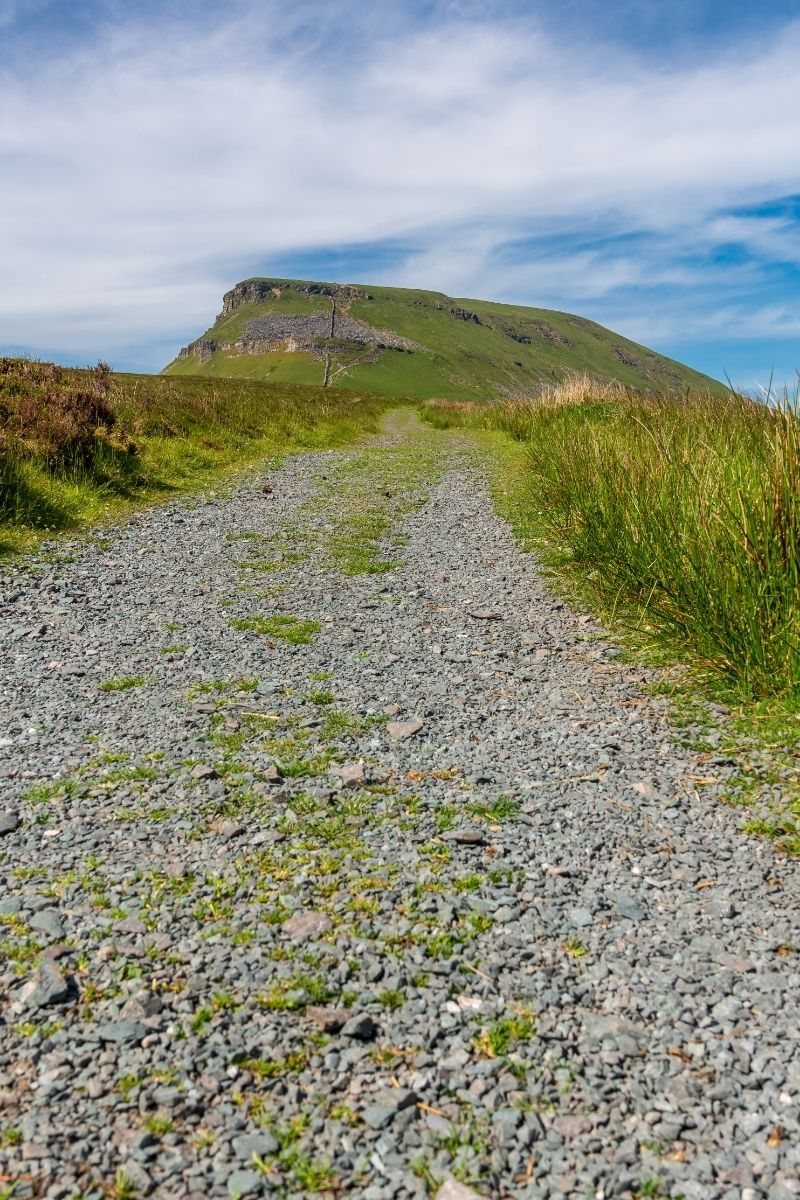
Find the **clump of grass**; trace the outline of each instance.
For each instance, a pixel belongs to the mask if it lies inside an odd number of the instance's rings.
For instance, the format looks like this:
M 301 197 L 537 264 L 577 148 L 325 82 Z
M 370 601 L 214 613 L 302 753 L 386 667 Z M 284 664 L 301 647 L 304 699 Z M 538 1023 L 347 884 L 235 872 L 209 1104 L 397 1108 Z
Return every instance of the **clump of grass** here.
M 484 1028 L 475 1040 L 474 1047 L 477 1052 L 489 1058 L 505 1057 L 521 1043 L 529 1041 L 534 1035 L 534 1025 L 526 1013 L 515 1016 L 500 1018 Z
M 516 817 L 520 811 L 520 802 L 512 797 L 503 795 L 490 802 L 486 801 L 479 801 L 471 806 L 471 810 L 476 816 L 495 821 L 502 821 Z
M 297 645 L 312 644 L 322 625 L 318 621 L 300 619 L 288 614 L 276 614 L 269 617 L 258 616 L 236 619 L 231 622 L 232 627 L 242 630 L 250 630 L 277 640 L 281 640 Z
M 143 686 L 147 681 L 146 676 L 126 676 L 113 678 L 101 681 L 98 685 L 100 691 L 111 692 L 128 690 Z
M 777 696 L 800 691 L 800 423 L 797 409 L 800 396 L 766 404 L 736 393 L 648 396 L 579 379 L 528 402 L 489 406 L 482 410 L 435 412 L 436 422 L 503 431 L 523 446 L 528 516 L 547 558 L 597 597 L 604 608 L 661 646 L 717 673 L 747 696 Z

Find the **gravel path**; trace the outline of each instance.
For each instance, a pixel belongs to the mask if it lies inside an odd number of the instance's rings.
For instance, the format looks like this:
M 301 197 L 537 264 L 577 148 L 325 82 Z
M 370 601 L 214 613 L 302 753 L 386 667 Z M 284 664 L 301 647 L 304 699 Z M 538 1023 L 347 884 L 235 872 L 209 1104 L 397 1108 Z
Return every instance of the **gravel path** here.
M 619 663 L 593 623 L 553 599 L 492 508 L 474 452 L 447 435 L 402 430 L 382 445 L 292 458 L 277 472 L 239 484 L 231 494 L 155 508 L 96 539 L 0 570 L 0 1197 L 310 1197 L 663 1197 L 752 1199 L 800 1196 L 798 879 L 795 865 L 737 832 L 740 819 L 698 778 L 723 778 L 729 766 L 674 744 L 661 702 L 646 695 L 643 670 Z

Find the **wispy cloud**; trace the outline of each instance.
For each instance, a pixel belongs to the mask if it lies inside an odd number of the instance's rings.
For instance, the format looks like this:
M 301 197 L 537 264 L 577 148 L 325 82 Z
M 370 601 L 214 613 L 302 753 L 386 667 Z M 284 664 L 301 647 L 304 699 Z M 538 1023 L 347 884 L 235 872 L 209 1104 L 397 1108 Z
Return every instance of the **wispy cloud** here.
M 0 336 L 5 344 L 73 348 L 77 354 L 162 365 L 148 356 L 197 332 L 235 278 L 316 248 L 401 242 L 408 255 L 386 278 L 468 294 L 510 295 L 535 303 L 562 295 L 578 303 L 647 285 L 689 290 L 708 274 L 710 249 L 734 242 L 755 259 L 797 261 L 798 229 L 789 219 L 732 216 L 732 210 L 800 191 L 800 116 L 795 79 L 800 23 L 786 25 L 754 55 L 729 49 L 699 66 L 668 62 L 658 71 L 626 50 L 594 57 L 517 15 L 485 22 L 440 9 L 425 21 L 376 8 L 347 26 L 336 6 L 285 8 L 272 3 L 234 7 L 219 24 L 206 13 L 194 23 L 163 12 L 100 26 L 94 40 L 44 60 L 36 73 L 9 65 L 0 74 L 0 166 L 2 170 Z M 645 239 L 628 255 L 570 248 L 568 234 L 584 226 L 612 238 L 635 233 Z M 565 234 L 557 253 L 531 252 L 528 262 L 508 263 L 508 245 Z

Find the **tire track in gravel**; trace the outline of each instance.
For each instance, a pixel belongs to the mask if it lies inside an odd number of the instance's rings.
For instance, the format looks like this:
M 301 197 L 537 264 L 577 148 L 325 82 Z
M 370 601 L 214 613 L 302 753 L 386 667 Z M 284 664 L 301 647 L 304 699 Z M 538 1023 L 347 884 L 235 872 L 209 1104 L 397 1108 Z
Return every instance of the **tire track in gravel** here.
M 692 786 L 697 756 L 675 745 L 661 703 L 642 690 L 649 673 L 622 663 L 591 621 L 554 600 L 491 507 L 479 461 L 467 441 L 419 429 L 401 414 L 385 439 L 354 450 L 296 456 L 270 477 L 270 495 L 255 477 L 227 494 L 150 510 L 101 538 L 0 570 L 1 632 L 0 823 L 0 1175 L 16 1199 L 350 1195 L 375 1200 L 433 1195 L 452 1177 L 473 1189 L 449 1196 L 779 1198 L 800 1194 L 797 868 L 738 833 L 738 816 Z

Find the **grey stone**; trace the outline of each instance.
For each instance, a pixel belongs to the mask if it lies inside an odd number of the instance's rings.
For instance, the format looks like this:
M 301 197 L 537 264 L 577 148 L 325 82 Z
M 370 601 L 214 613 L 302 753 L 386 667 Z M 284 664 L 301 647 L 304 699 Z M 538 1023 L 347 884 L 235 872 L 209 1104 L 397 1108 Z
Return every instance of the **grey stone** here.
M 369 1104 L 361 1112 L 361 1116 L 365 1123 L 373 1130 L 379 1130 L 389 1125 L 396 1114 L 397 1109 L 389 1106 L 377 1104 Z
M 234 1171 L 227 1177 L 227 1187 L 231 1200 L 244 1200 L 248 1197 L 261 1194 L 263 1183 L 263 1176 L 257 1171 L 246 1169 L 239 1169 Z
M 572 926 L 576 928 L 582 928 L 590 926 L 594 923 L 594 916 L 592 912 L 586 908 L 582 907 L 575 907 L 569 910 L 569 921 Z
M 620 915 L 632 921 L 637 923 L 645 919 L 646 915 L 646 910 L 631 896 L 625 893 L 621 893 L 617 899 L 617 909 Z
M 249 1162 L 254 1154 L 262 1158 L 266 1158 L 274 1155 L 280 1150 L 280 1144 L 273 1134 L 266 1129 L 257 1133 L 241 1135 L 234 1138 L 232 1143 L 234 1151 L 239 1158 Z
M 338 776 L 343 787 L 355 788 L 365 783 L 365 777 L 364 764 L 361 762 L 353 762 L 335 766 L 331 771 Z
M 198 763 L 190 770 L 190 775 L 193 780 L 202 781 L 209 781 L 219 779 L 219 772 L 212 766 L 200 763 Z
M 341 1029 L 343 1036 L 363 1041 L 370 1041 L 376 1036 L 378 1028 L 373 1018 L 368 1013 L 360 1013 L 351 1016 Z
M 13 832 L 20 827 L 20 819 L 18 813 L 11 811 L 2 811 L 0 814 L 0 836 Z
M 63 1003 L 70 998 L 70 986 L 68 980 L 52 962 L 45 961 L 36 969 L 31 977 L 18 994 L 17 1000 L 26 1008 L 33 1010 L 53 1004 Z
M 340 1010 L 317 1006 L 309 1006 L 305 1011 L 305 1015 L 325 1032 L 330 1033 L 335 1033 L 340 1031 L 350 1018 L 351 1014 L 348 1010 Z
M 484 845 L 486 841 L 485 835 L 482 830 L 470 829 L 458 829 L 456 830 L 446 831 L 441 835 L 443 839 L 467 846 L 479 846 Z
M 327 914 L 313 911 L 303 911 L 295 914 L 282 923 L 281 929 L 284 934 L 296 940 L 312 940 L 321 936 L 332 928 L 332 920 Z
M 105 1042 L 125 1044 L 138 1042 L 149 1033 L 147 1027 L 139 1022 L 131 1020 L 101 1022 L 94 1027 L 94 1033 L 99 1040 Z
M 57 910 L 49 907 L 33 914 L 29 921 L 30 927 L 37 931 L 55 939 L 60 939 L 64 937 L 65 933 L 64 927 Z
M 386 731 L 389 737 L 396 740 L 404 740 L 412 736 L 422 730 L 424 723 L 422 719 L 417 717 L 411 717 L 405 721 L 397 722 L 389 722 L 386 726 Z
M 453 1179 L 448 1179 L 439 1187 L 435 1194 L 435 1200 L 484 1200 L 483 1195 L 464 1184 Z

